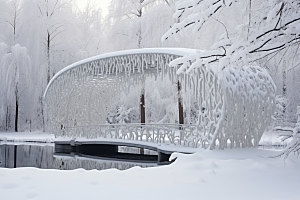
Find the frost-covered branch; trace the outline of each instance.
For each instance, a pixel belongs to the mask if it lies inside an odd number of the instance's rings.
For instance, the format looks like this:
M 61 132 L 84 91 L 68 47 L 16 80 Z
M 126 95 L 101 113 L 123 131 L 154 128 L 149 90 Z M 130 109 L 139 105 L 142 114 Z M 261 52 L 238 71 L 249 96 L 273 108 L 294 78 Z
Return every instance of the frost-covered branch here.
M 228 37 L 228 30 L 213 44 L 209 50 L 205 51 L 200 51 L 195 55 L 178 59 L 171 63 L 172 66 L 180 65 L 179 73 L 188 72 L 203 65 L 213 62 L 217 62 L 220 69 L 229 66 L 243 66 L 263 58 L 268 55 L 281 51 L 291 46 L 299 44 L 300 40 L 300 2 L 291 0 L 269 0 L 261 2 L 260 12 L 256 12 L 249 15 L 253 19 L 247 19 L 250 21 L 237 27 L 236 26 L 237 34 Z M 182 0 L 177 2 L 176 7 L 176 11 L 173 16 L 179 23 L 177 23 L 163 35 L 162 40 L 166 40 L 178 33 L 185 35 L 193 34 L 202 28 L 205 23 L 210 19 L 214 19 L 216 14 L 222 11 L 222 9 L 229 8 L 235 3 L 239 2 L 239 0 L 227 0 L 222 1 L 214 0 Z M 186 15 L 183 13 L 191 13 Z
M 290 153 L 299 153 L 300 151 L 300 106 L 298 106 L 297 109 L 297 113 L 298 119 L 295 128 L 283 127 L 277 127 L 274 129 L 281 132 L 279 136 L 279 138 L 280 136 L 282 141 L 286 141 L 288 139 L 292 138 L 292 140 L 282 152 L 275 157 L 284 156 L 284 160 L 285 159 L 289 156 Z
M 181 21 L 181 22 L 174 24 L 172 28 L 167 31 L 162 37 L 163 41 L 167 39 L 173 35 L 182 31 L 186 30 L 186 28 L 192 27 L 193 30 L 193 34 L 201 29 L 205 22 L 222 8 L 226 6 L 231 6 L 233 1 L 229 0 L 225 1 L 215 0 L 181 0 L 176 3 L 176 10 L 173 16 L 173 18 L 177 21 Z M 180 20 L 185 12 L 193 12 L 187 16 L 184 20 Z
M 283 151 L 279 154 L 274 157 L 277 157 L 284 156 L 284 160 L 285 159 L 289 156 L 290 153 L 299 153 L 300 151 L 300 126 L 297 126 L 291 130 L 289 129 L 291 128 L 275 128 L 280 131 L 284 131 L 284 133 L 280 134 L 280 137 L 282 137 L 281 141 L 285 141 L 288 139 L 292 138 L 292 140 Z

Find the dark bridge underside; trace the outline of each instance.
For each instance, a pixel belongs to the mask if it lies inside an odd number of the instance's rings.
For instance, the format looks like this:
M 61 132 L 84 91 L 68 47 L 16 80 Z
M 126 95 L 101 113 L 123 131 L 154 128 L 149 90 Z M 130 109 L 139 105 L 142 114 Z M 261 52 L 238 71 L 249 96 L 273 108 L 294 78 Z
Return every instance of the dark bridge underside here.
M 69 141 L 55 141 L 55 155 L 67 155 L 72 154 L 82 156 L 94 158 L 99 158 L 109 160 L 119 160 L 131 162 L 150 163 L 156 163 L 159 165 L 169 164 L 173 161 L 169 161 L 171 154 L 175 151 L 168 151 L 159 149 L 156 147 L 148 145 L 133 143 L 118 142 L 104 141 L 91 141 L 87 142 Z M 152 150 L 152 151 L 156 151 L 159 155 L 148 155 L 140 154 L 122 153 L 118 152 L 118 147 L 121 146 L 133 147 Z

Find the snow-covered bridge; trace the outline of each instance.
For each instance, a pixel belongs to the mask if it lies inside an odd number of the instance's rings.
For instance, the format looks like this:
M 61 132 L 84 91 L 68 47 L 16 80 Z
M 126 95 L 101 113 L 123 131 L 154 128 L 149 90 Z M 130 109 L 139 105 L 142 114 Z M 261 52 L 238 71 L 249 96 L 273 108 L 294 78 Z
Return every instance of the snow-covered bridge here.
M 256 147 L 273 111 L 275 85 L 266 71 L 256 66 L 247 66 L 239 69 L 230 67 L 222 69 L 218 69 L 213 66 L 200 67 L 187 74 L 177 74 L 177 67 L 169 67 L 169 63 L 176 58 L 193 54 L 196 50 L 188 49 L 178 49 L 156 48 L 149 49 L 130 50 L 99 55 L 73 64 L 63 69 L 54 76 L 48 85 L 44 94 L 45 106 L 48 118 L 48 129 L 58 137 L 85 138 L 108 138 L 120 140 L 140 141 L 154 143 L 164 143 L 195 148 L 200 147 L 213 149 L 217 146 L 221 148 Z M 189 88 L 193 90 L 197 99 L 200 110 L 197 124 L 193 125 L 151 124 L 125 124 L 111 125 L 105 124 L 108 111 L 113 102 L 119 97 L 120 91 L 129 90 L 132 85 L 144 84 L 146 76 L 168 76 L 175 82 L 179 81 L 183 89 Z

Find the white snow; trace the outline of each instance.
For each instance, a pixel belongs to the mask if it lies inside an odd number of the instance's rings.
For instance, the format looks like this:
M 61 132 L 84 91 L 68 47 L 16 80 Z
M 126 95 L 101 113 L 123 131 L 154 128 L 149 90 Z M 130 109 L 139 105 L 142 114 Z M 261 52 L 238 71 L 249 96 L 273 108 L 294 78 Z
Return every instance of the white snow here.
M 36 131 L 34 132 L 20 132 L 4 133 L 0 132 L 0 143 L 1 141 L 8 142 L 28 142 L 45 143 L 53 143 L 55 139 L 55 137 L 53 134 L 45 133 L 40 131 Z
M 70 171 L 48 170 L 32 168 L 26 168 L 10 169 L 0 168 L 0 200 L 23 199 L 41 199 L 45 200 L 62 199 L 129 199 L 211 199 L 252 199 L 281 199 L 298 200 L 300 196 L 299 184 L 300 178 L 300 159 L 294 155 L 290 155 L 285 162 L 280 158 L 267 158 L 276 155 L 280 152 L 273 150 L 251 149 L 200 150 L 194 154 L 188 155 L 173 153 L 172 158 L 177 157 L 177 159 L 172 165 L 149 168 L 144 168 L 136 167 L 123 171 L 112 169 L 100 171 L 79 169 Z M 34 133 L 29 137 L 35 137 L 41 139 L 45 135 Z M 10 136 L 22 138 L 25 134 L 16 134 Z M 12 133 L 8 134 L 0 133 L 1 137 L 7 137 Z
M 14 133 L 16 132 L 8 133 L 0 132 L 0 145 L 2 140 L 2 142 L 4 142 L 25 143 L 31 142 L 42 143 L 52 143 L 56 140 L 57 141 L 69 141 L 73 139 L 71 138 L 65 137 L 61 137 L 55 138 L 54 134 L 45 133 L 40 131 L 36 131 L 34 132 L 22 132 Z M 268 146 L 273 145 L 285 145 L 291 141 L 291 140 L 285 141 L 287 142 L 282 142 L 281 139 L 277 133 L 272 131 L 266 131 L 262 136 L 261 141 L 260 139 L 259 145 L 264 145 Z M 160 147 L 160 149 L 168 150 L 173 151 L 179 151 L 185 148 L 185 152 L 195 152 L 194 148 L 190 148 L 171 145 L 157 144 L 158 143 L 149 144 L 148 142 L 138 141 L 134 141 L 135 143 L 143 145 L 149 145 L 157 147 Z M 98 140 L 110 142 L 113 141 L 125 143 L 131 141 L 121 140 L 111 139 L 107 138 L 93 139 L 81 138 L 77 138 L 76 141 L 86 142 L 91 141 L 96 141 Z
M 283 138 L 279 137 L 279 134 L 275 132 L 271 131 L 266 131 L 262 136 L 262 138 L 260 140 L 259 145 L 264 146 L 285 146 L 292 141 L 290 140 L 292 139 L 288 139 L 287 141 L 282 141 L 282 139 Z
M 124 171 L 113 169 L 100 171 L 94 170 L 89 171 L 81 169 L 69 171 L 43 170 L 32 168 L 6 169 L 0 169 L 0 194 L 1 200 L 16 199 L 70 199 L 74 200 L 85 199 L 192 199 L 252 199 L 299 199 L 300 195 L 299 185 L 300 175 L 299 169 L 300 165 L 299 158 L 291 155 L 286 161 L 285 165 L 282 159 L 271 159 L 267 157 L 278 153 L 274 151 L 251 149 L 242 149 L 217 151 L 204 150 L 192 155 L 172 154 L 178 158 L 173 165 L 143 169 L 139 167 L 135 167 Z

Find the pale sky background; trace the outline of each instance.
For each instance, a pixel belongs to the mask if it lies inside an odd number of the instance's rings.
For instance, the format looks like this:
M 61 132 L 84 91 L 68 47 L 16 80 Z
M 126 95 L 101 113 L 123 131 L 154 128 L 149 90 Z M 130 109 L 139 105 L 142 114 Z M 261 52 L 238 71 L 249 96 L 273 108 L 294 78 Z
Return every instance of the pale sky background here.
M 102 10 L 103 14 L 103 18 L 104 17 L 108 14 L 108 7 L 111 0 L 91 0 L 97 3 Z M 86 3 L 89 0 L 77 0 L 79 8 L 80 7 L 84 7 Z

